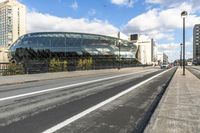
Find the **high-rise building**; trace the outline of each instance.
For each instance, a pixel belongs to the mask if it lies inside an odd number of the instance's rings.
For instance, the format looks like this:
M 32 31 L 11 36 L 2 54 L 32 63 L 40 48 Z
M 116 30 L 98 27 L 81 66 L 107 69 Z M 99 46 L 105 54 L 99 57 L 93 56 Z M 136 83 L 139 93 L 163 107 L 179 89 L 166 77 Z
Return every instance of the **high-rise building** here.
M 24 35 L 26 32 L 26 9 L 25 5 L 24 5 L 20 3 L 16 0 L 4 0 L 4 2 L 1 2 L 0 5 L 0 47 L 7 47 L 11 44 L 19 38 L 17 37 Z
M 199 64 L 200 66 L 200 24 L 198 24 L 194 26 L 193 33 L 193 60 L 195 64 Z
M 132 41 L 137 47 L 138 45 L 137 59 L 143 64 L 151 65 L 155 63 L 156 58 L 155 57 L 155 43 L 153 39 L 145 38 L 144 38 L 140 35 L 136 34 L 132 34 L 131 36 L 130 34 L 130 41 Z

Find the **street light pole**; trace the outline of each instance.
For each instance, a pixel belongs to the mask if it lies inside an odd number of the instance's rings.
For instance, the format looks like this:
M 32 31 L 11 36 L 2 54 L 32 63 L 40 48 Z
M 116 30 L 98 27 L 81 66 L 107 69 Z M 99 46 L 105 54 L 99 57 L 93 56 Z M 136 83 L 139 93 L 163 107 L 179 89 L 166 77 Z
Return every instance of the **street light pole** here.
M 182 60 L 182 46 L 183 44 L 181 42 L 180 47 L 180 66 L 182 69 L 182 63 L 183 65 Z
M 185 75 L 185 19 L 188 14 L 187 11 L 183 11 L 181 14 L 181 15 L 183 19 L 183 75 Z
M 118 69 L 122 68 L 121 67 L 121 53 L 120 55 L 121 49 L 121 43 L 120 40 L 118 46 L 119 44 L 119 64 Z
M 121 43 L 120 36 L 120 32 L 118 32 L 118 43 L 119 53 L 118 57 L 119 63 L 118 62 L 119 67 L 118 65 L 118 70 L 122 69 L 121 68 L 121 52 L 120 54 L 121 50 Z
M 185 17 L 183 17 L 183 75 L 185 75 Z

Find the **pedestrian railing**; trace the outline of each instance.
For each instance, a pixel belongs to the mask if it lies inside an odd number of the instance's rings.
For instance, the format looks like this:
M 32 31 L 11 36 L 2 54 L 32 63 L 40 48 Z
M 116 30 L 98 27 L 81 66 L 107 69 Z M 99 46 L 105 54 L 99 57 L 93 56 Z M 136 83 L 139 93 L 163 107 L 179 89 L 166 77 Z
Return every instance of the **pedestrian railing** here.
M 112 69 L 132 67 L 143 67 L 147 65 L 133 64 L 125 64 L 121 63 L 121 64 L 114 62 L 116 63 L 105 64 L 107 63 L 96 63 L 84 64 L 85 63 L 79 64 L 79 65 L 73 62 L 64 62 L 54 61 L 50 62 L 44 61 L 41 62 L 35 61 L 25 63 L 21 64 L 4 63 L 0 63 L 0 76 L 16 75 L 23 74 L 30 74 L 39 73 L 54 72 L 73 71 L 81 70 L 79 71 L 87 70 L 91 70 L 108 69 Z

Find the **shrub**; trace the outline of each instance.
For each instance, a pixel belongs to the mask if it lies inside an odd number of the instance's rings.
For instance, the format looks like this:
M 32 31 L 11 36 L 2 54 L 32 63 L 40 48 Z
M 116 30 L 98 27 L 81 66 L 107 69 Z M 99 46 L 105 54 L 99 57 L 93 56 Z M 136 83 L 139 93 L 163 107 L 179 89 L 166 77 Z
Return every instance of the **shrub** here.
M 87 59 L 79 59 L 77 66 L 79 68 L 77 69 L 86 70 L 92 69 L 93 61 L 93 59 L 91 57 Z
M 68 62 L 66 60 L 62 62 L 58 59 L 53 58 L 55 59 L 50 60 L 49 65 L 49 71 L 53 72 L 57 72 L 67 70 L 67 68 Z
M 24 69 L 22 64 L 21 64 L 12 63 L 8 64 L 8 66 L 6 70 L 4 71 L 2 75 L 6 76 L 11 75 L 17 75 L 24 74 Z
M 65 60 L 63 63 L 63 67 L 64 71 L 67 70 L 68 62 Z

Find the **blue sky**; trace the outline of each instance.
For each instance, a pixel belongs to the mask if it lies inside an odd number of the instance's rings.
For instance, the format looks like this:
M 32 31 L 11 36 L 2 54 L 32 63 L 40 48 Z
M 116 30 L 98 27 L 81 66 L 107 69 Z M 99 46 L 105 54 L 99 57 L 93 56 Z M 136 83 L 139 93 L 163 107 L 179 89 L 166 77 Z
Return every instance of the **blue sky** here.
M 80 18 L 82 17 L 91 19 L 95 17 L 96 18 L 103 20 L 107 20 L 114 25 L 119 27 L 126 23 L 132 18 L 144 12 L 145 12 L 146 9 L 141 7 L 145 5 L 147 5 L 143 2 L 139 2 L 135 3 L 134 8 L 132 8 L 125 6 L 115 6 L 117 5 L 111 3 L 110 0 L 97 0 L 99 1 L 93 0 L 41 0 L 23 0 L 23 3 L 27 5 L 30 9 L 34 9 L 42 13 L 49 13 L 49 14 L 61 17 L 65 17 Z M 74 9 L 71 7 L 74 2 L 78 2 L 78 8 Z M 88 13 L 92 10 L 96 12 L 93 14 Z
M 117 31 L 120 31 L 127 35 L 131 33 L 137 33 L 141 34 L 145 38 L 154 38 L 160 52 L 165 52 L 170 58 L 172 60 L 179 58 L 179 45 L 182 40 L 182 20 L 180 14 L 182 10 L 187 10 L 190 14 L 187 18 L 187 35 L 186 39 L 187 51 L 187 57 L 192 57 L 192 29 L 195 23 L 200 23 L 200 4 L 199 0 L 19 0 L 27 6 L 27 32 L 48 31 L 63 31 L 86 32 L 110 35 L 117 35 Z

